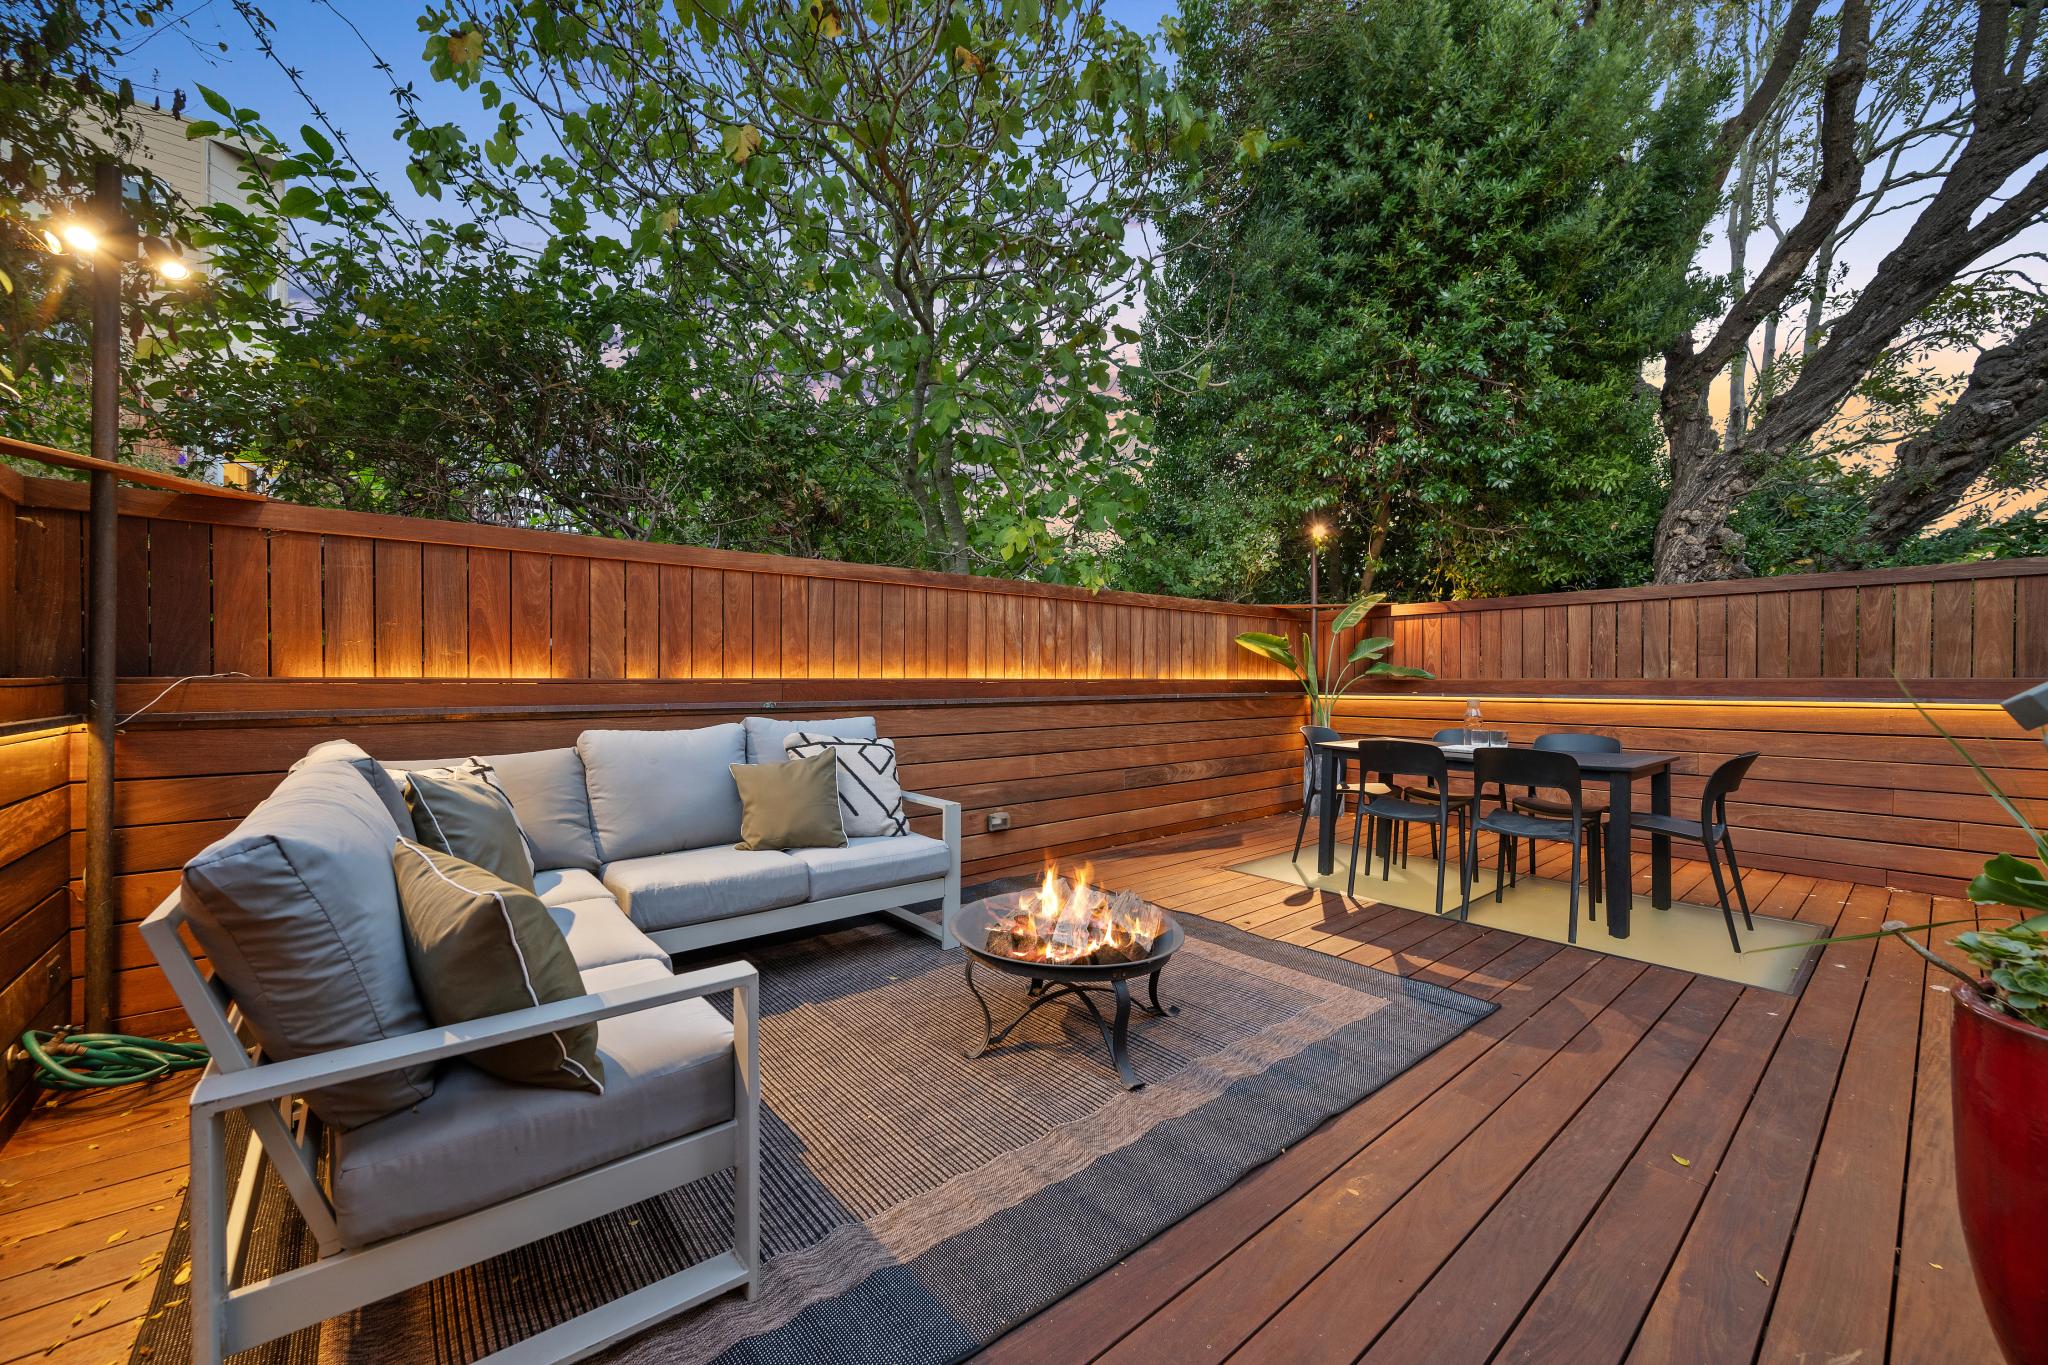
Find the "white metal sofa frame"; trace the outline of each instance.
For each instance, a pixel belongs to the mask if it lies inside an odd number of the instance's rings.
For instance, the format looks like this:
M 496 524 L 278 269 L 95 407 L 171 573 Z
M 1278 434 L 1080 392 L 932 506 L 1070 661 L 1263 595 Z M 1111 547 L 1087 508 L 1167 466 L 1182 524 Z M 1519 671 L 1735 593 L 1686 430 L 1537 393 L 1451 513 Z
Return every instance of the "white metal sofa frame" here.
M 758 977 L 751 963 L 737 962 L 460 1024 L 287 1060 L 264 1061 L 239 1035 L 239 1014 L 221 989 L 201 972 L 178 930 L 185 918 L 174 893 L 141 925 L 144 937 L 213 1058 L 190 1098 L 191 1311 L 193 1361 L 204 1365 L 696 1180 L 724 1168 L 735 1169 L 734 1247 L 489 1356 L 494 1365 L 573 1360 L 736 1287 L 753 1297 L 758 1272 L 760 1176 Z M 726 991 L 732 994 L 736 1084 L 733 1118 L 465 1215 L 368 1245 L 346 1246 L 316 1171 L 317 1148 L 308 1112 L 294 1099 L 311 1089 L 440 1060 L 567 1027 Z M 238 1288 L 233 1284 L 252 1224 L 262 1160 L 266 1153 L 319 1245 L 319 1260 Z M 231 1191 L 225 1166 L 225 1115 L 234 1109 L 244 1112 L 255 1134 Z
M 941 815 L 941 836 L 950 854 L 944 876 L 646 933 L 671 955 L 864 915 L 883 913 L 939 941 L 942 949 L 956 946 L 950 927 L 960 905 L 962 845 L 962 808 L 959 803 L 905 790 L 902 794 L 904 804 L 935 810 Z M 907 907 L 934 899 L 941 901 L 942 911 L 936 923 Z

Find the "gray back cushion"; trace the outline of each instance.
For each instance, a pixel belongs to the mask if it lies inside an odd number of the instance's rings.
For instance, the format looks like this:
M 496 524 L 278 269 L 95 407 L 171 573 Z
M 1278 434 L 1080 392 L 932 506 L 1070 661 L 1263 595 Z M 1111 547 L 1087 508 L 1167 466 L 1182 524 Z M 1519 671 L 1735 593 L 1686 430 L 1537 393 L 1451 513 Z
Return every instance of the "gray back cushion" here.
M 744 761 L 744 730 L 737 722 L 690 730 L 668 731 L 584 731 L 575 745 L 583 763 L 599 853 L 606 862 L 733 843 L 740 838 L 742 807 L 730 766 Z
M 401 830 L 410 828 L 411 815 L 405 797 L 386 769 L 352 740 L 338 739 L 316 744 L 291 767 L 294 772 L 313 763 L 334 761 L 345 762 L 356 768 L 384 803 Z
M 543 869 L 579 868 L 594 872 L 601 866 L 582 760 L 573 746 L 541 751 L 488 756 L 480 760 L 491 767 L 498 784 L 509 798 L 531 846 L 536 866 Z
M 791 721 L 749 716 L 743 722 L 746 734 L 746 762 L 753 764 L 786 762 L 785 742 L 793 733 L 803 732 L 847 739 L 874 740 L 878 736 L 874 717 Z
M 391 854 L 400 829 L 369 782 L 348 762 L 318 762 L 293 771 L 237 828 L 186 863 L 180 897 L 195 936 L 271 1058 L 287 1059 L 420 1031 L 429 1025 L 410 974 Z M 423 1066 L 312 1092 L 308 1102 L 324 1121 L 343 1131 L 416 1104 L 432 1091 L 432 1067 Z

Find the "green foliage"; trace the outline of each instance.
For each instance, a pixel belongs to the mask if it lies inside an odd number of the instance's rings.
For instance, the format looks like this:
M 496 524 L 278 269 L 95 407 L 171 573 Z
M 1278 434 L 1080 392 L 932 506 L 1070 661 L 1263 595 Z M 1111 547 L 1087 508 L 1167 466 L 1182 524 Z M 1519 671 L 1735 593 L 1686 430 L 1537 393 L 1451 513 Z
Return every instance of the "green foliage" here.
M 1156 427 L 1158 454 L 1146 478 L 1150 502 L 1118 571 L 1124 584 L 1228 596 L 1299 593 L 1295 556 L 1280 553 L 1307 514 L 1328 509 L 1338 560 L 1366 578 L 1414 593 L 1470 595 L 1631 582 L 1641 576 L 1661 494 L 1653 394 L 1641 382 L 1641 364 L 1704 311 L 1686 270 L 1697 243 L 1686 208 L 1705 163 L 1716 90 L 1670 56 L 1667 31 L 1635 5 L 1598 6 L 1590 20 L 1545 0 L 1372 0 L 1346 7 L 1250 0 L 1187 0 L 1181 80 L 1189 103 L 1217 108 L 1230 128 L 1261 131 L 1214 148 L 1159 206 L 1167 263 L 1148 288 L 1141 368 L 1124 378 Z
M 577 240 L 598 270 L 658 272 L 689 281 L 691 303 L 725 341 L 761 355 L 762 372 L 816 405 L 821 424 L 872 434 L 898 491 L 917 511 L 916 531 L 889 557 L 950 567 L 1099 580 L 1094 546 L 1139 496 L 1129 446 L 1143 431 L 1118 419 L 1111 355 L 1139 273 L 1125 234 L 1156 170 L 1208 133 L 1184 95 L 1168 89 L 1144 41 L 1103 17 L 1100 0 L 978 0 L 920 7 L 687 0 L 672 7 L 601 0 L 574 8 L 495 0 L 478 5 L 433 6 L 421 22 L 434 77 L 474 91 L 500 124 L 481 145 L 448 127 L 408 124 L 415 185 Z
M 2005 930 L 1965 932 L 1953 940 L 1980 970 L 1994 997 L 2007 1012 L 2037 1027 L 2048 1027 L 2048 939 L 2035 929 L 2017 927 Z
M 1311 707 L 1311 723 L 1327 726 L 1336 701 L 1370 678 L 1424 679 L 1434 676 L 1426 670 L 1383 662 L 1394 642 L 1388 637 L 1367 637 L 1357 642 L 1341 664 L 1336 660 L 1341 634 L 1356 627 L 1386 599 L 1383 594 L 1367 594 L 1331 616 L 1327 629 L 1327 644 L 1320 642 L 1312 630 L 1299 638 L 1301 653 L 1296 655 L 1296 642 L 1285 636 L 1264 632 L 1243 632 L 1234 639 L 1241 648 L 1284 666 L 1304 689 Z

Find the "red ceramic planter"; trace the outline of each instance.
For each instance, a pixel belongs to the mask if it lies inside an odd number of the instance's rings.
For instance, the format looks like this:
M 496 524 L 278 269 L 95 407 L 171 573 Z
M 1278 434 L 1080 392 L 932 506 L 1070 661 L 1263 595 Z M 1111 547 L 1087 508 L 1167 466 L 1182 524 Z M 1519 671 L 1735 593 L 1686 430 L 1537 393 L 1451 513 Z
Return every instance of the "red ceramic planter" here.
M 2048 1247 L 2040 1235 L 2048 1223 L 2048 1032 L 1995 1011 L 1972 988 L 1957 987 L 1951 1040 L 1952 1100 L 1959 1209 L 1975 1275 L 1997 1339 L 2012 1365 L 2048 1365 Z

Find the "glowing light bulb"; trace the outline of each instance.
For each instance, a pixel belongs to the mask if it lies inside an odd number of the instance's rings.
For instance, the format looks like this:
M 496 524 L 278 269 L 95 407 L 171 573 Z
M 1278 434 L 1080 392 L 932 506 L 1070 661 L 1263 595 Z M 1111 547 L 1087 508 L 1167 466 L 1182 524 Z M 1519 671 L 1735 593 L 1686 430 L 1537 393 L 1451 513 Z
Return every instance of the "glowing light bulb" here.
M 186 262 L 175 256 L 163 256 L 152 262 L 152 268 L 159 277 L 169 282 L 181 282 L 190 278 L 192 270 Z
M 79 253 L 88 254 L 96 251 L 99 246 L 99 236 L 91 227 L 83 223 L 73 222 L 62 227 L 62 239 Z

